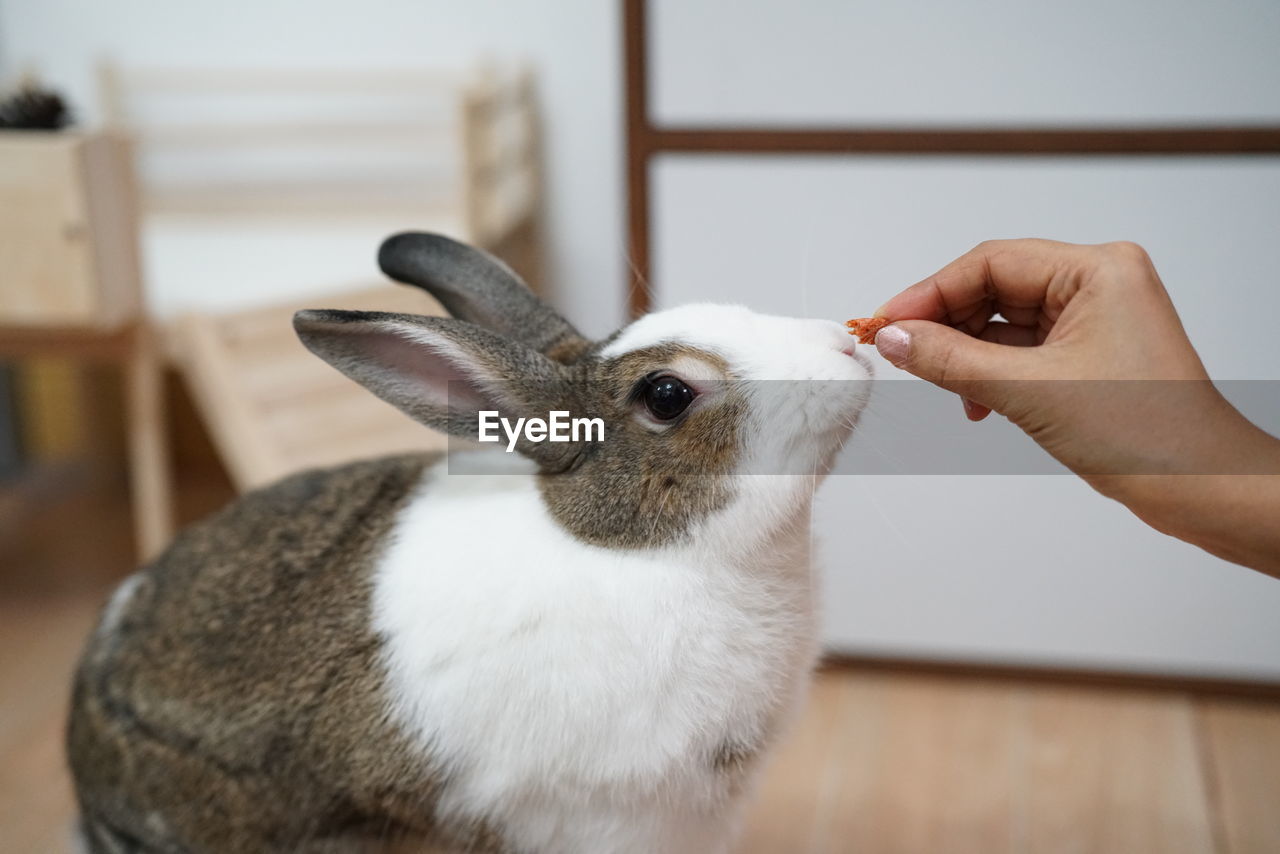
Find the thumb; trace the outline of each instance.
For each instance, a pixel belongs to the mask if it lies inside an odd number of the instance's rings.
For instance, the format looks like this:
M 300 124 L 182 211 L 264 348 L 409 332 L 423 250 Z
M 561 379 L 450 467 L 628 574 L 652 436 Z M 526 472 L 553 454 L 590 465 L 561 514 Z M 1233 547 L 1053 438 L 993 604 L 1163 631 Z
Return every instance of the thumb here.
M 922 320 L 906 320 L 896 322 L 880 330 L 875 339 L 876 346 L 881 355 L 896 366 L 918 377 L 988 408 L 1001 412 L 1008 383 L 997 382 L 1021 377 L 1027 350 L 983 341 L 946 325 Z

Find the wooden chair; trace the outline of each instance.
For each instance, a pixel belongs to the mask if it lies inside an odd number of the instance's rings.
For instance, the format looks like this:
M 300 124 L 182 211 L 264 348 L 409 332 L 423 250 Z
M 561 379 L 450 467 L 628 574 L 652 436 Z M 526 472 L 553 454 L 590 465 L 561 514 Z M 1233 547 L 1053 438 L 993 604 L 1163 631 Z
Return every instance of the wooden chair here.
M 364 458 L 401 452 L 443 450 L 447 440 L 377 398 L 305 349 L 292 332 L 291 316 L 302 308 L 332 308 L 389 311 L 435 315 L 445 314 L 438 303 L 420 290 L 389 285 L 221 315 L 193 314 L 180 318 L 175 327 L 176 337 L 184 342 L 175 354 L 198 409 L 238 491 L 265 485 L 293 472 Z
M 306 246 L 305 233 L 322 230 L 329 242 L 340 243 L 408 228 L 437 231 L 488 248 L 521 249 L 517 267 L 531 281 L 537 282 L 537 220 L 540 196 L 538 130 L 531 72 L 488 65 L 469 71 L 294 71 L 126 69 L 105 65 L 100 80 L 108 126 L 127 132 L 136 142 L 150 289 L 166 309 L 166 291 L 199 292 L 202 285 L 274 292 L 295 283 L 311 291 L 329 286 L 339 291 L 367 276 L 376 238 L 365 251 L 339 256 L 312 241 L 309 253 L 290 251 L 286 282 L 274 269 L 232 268 L 247 281 L 219 282 L 204 278 L 192 257 L 219 258 L 246 244 L 258 248 L 275 239 L 287 249 Z
M 378 243 L 391 232 L 409 229 L 439 231 L 499 253 L 531 281 L 537 282 L 538 150 L 532 79 L 527 70 L 504 72 L 490 66 L 466 73 L 423 71 L 249 71 L 169 69 L 127 70 L 106 66 L 101 79 L 109 123 L 136 138 L 151 302 L 172 320 L 168 345 L 235 484 L 243 491 L 305 468 L 404 450 L 441 448 L 444 441 L 369 394 L 306 351 L 295 338 L 289 318 L 297 308 L 356 308 L 438 314 L 440 307 L 419 291 L 382 283 L 373 262 Z M 169 297 L 173 291 L 193 296 L 190 305 Z

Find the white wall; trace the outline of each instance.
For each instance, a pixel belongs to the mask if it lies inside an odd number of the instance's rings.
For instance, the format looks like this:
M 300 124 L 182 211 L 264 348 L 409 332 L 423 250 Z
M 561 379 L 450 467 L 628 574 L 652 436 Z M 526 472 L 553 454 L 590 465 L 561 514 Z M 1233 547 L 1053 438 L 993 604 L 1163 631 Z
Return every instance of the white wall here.
M 1269 326 L 1280 309 L 1276 272 L 1280 267 L 1280 157 L 1184 158 L 744 157 L 689 155 L 663 157 L 655 168 L 655 287 L 662 306 L 698 299 L 741 301 L 768 310 L 841 318 L 862 315 L 984 238 L 1040 236 L 1083 242 L 1133 238 L 1149 247 L 1212 374 L 1220 379 L 1280 380 L 1280 348 Z M 844 0 L 655 0 L 653 105 L 658 119 L 670 124 L 1030 125 L 1160 123 L 1280 123 L 1280 6 L 1272 0 L 1147 0 L 1029 3 L 1022 0 L 851 2 Z M 825 562 L 829 643 L 845 651 L 1280 679 L 1280 584 L 1154 532 L 1071 476 L 844 476 L 824 485 L 815 523 Z M 877 430 L 917 431 L 893 410 L 894 396 L 883 383 L 854 442 L 872 441 Z M 994 426 L 967 424 L 957 409 L 926 430 L 934 444 Z M 881 361 L 882 376 L 899 373 Z
M 698 300 L 742 302 L 768 311 L 840 318 L 867 314 L 904 283 L 922 278 L 982 239 L 1035 234 L 1084 243 L 1126 237 L 1148 246 L 1213 377 L 1251 381 L 1250 404 L 1264 392 L 1272 404 L 1255 415 L 1280 434 L 1280 350 L 1270 329 L 1279 311 L 1280 158 L 1035 158 L 1004 161 L 969 157 L 668 157 L 656 168 L 656 280 L 663 305 Z M 923 426 L 897 386 L 913 381 L 877 357 L 880 382 L 843 463 L 823 487 L 815 520 L 826 580 L 827 642 L 845 651 L 1280 679 L 1280 583 L 1152 531 L 1070 475 L 920 476 L 922 460 L 937 459 L 939 448 L 969 454 L 976 436 L 997 442 L 999 423 L 969 424 L 956 403 Z M 1006 464 L 1020 449 L 1013 444 L 981 447 L 980 459 Z M 851 467 L 860 456 L 909 474 L 866 475 Z
M 1047 0 L 905 0 L 854 2 L 847 0 L 650 0 L 653 11 L 654 113 L 663 122 L 810 124 L 814 123 L 909 124 L 1021 124 L 1169 122 L 1196 121 L 1247 122 L 1280 116 L 1280 5 L 1272 0 L 1081 0 L 1054 3 Z
M 213 4 L 161 0 L 0 0 L 0 70 L 8 75 L 32 65 L 52 84 L 68 92 L 80 116 L 95 119 L 94 63 L 105 56 L 131 66 L 361 67 L 463 65 L 482 55 L 526 57 L 535 65 L 544 112 L 547 185 L 548 280 L 557 300 L 588 333 L 605 333 L 622 321 L 624 260 L 620 199 L 622 179 L 618 4 L 599 0 L 225 0 Z

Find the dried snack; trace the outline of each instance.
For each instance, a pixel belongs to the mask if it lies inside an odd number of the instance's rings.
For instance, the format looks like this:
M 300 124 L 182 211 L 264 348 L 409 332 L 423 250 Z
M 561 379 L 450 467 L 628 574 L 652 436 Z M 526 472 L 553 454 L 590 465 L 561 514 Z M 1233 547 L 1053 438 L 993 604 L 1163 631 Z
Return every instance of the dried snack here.
M 873 317 L 869 318 L 860 318 L 848 320 L 845 325 L 849 328 L 850 334 L 858 337 L 859 343 L 866 345 L 874 343 L 877 332 L 891 322 L 887 319 L 882 317 Z

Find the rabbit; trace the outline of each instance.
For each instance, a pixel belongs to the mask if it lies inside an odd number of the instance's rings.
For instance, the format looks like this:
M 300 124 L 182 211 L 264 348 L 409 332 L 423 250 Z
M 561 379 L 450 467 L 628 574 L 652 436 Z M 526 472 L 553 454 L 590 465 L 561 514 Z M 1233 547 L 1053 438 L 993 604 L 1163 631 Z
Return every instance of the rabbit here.
M 761 763 L 802 700 L 819 650 L 809 514 L 815 489 L 852 430 L 869 392 L 871 366 L 839 323 L 761 315 L 739 306 L 689 305 L 649 314 L 601 341 L 588 341 L 494 256 L 440 235 L 407 232 L 386 239 L 378 255 L 385 274 L 434 294 L 452 317 L 326 310 L 299 311 L 293 325 L 307 348 L 425 426 L 475 441 L 480 411 L 527 418 L 564 410 L 601 417 L 606 436 L 557 443 L 520 433 L 510 454 L 501 446 L 446 455 L 407 455 L 300 473 L 245 496 L 182 533 L 162 556 L 124 581 L 108 602 L 76 672 L 67 738 L 84 846 L 90 852 L 464 851 L 520 854 L 705 854 L 730 850 Z

